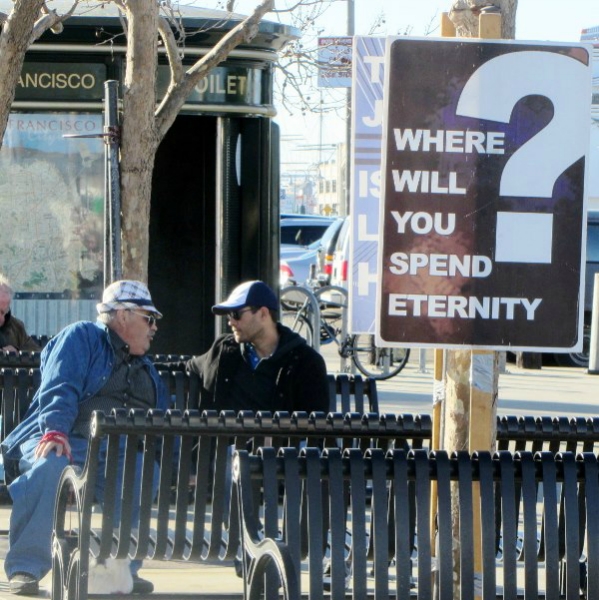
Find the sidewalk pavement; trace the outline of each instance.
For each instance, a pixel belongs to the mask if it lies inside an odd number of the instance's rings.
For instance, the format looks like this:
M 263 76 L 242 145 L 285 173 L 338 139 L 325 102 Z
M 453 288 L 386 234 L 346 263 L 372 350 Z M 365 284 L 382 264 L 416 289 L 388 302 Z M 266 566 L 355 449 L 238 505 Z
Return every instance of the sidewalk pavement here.
M 498 415 L 566 416 L 570 417 L 581 416 L 588 418 L 599 414 L 598 399 L 599 375 L 591 375 L 583 368 L 544 366 L 540 369 L 522 369 L 511 363 L 507 363 L 504 373 L 499 374 L 498 407 Z M 377 388 L 381 412 L 420 414 L 428 414 L 432 413 L 433 393 L 433 371 L 434 367 L 432 350 L 426 351 L 423 360 L 418 349 L 413 349 L 407 364 L 399 374 L 392 379 L 377 381 Z M 333 345 L 327 345 L 320 349 L 325 358 L 329 372 L 340 372 L 340 359 Z
M 587 374 L 586 369 L 543 366 L 542 370 L 523 370 L 508 362 L 505 373 L 500 374 L 498 413 L 502 415 L 525 415 L 576 416 L 591 417 L 597 415 L 597 376 Z M 243 592 L 243 581 L 236 576 L 233 565 L 149 561 L 139 574 L 154 583 L 155 591 L 150 597 L 156 600 L 169 597 L 174 594 L 193 596 L 197 598 L 221 600 L 239 599 Z M 399 375 L 390 380 L 377 382 L 381 412 L 429 414 L 432 408 L 433 388 L 433 370 L 432 353 L 427 353 L 425 361 L 421 361 L 417 350 L 412 353 L 410 361 Z M 10 507 L 0 505 L 0 561 L 2 565 L 7 548 L 7 532 Z M 339 368 L 339 358 L 327 348 L 324 353 L 330 372 L 336 372 Z M 0 600 L 16 598 L 9 593 L 5 577 L 0 574 Z M 41 582 L 41 596 L 50 597 L 51 579 L 49 575 Z
M 152 582 L 155 587 L 154 593 L 146 597 L 155 600 L 164 600 L 175 595 L 188 595 L 196 599 L 213 600 L 241 600 L 243 593 L 243 580 L 236 576 L 233 563 L 200 564 L 175 561 L 147 561 L 140 572 L 140 576 Z M 7 534 L 10 511 L 10 506 L 0 506 L 0 564 L 1 568 L 0 579 L 0 600 L 14 600 L 19 597 L 10 594 L 6 577 L 3 568 L 3 562 L 8 546 Z M 40 582 L 40 597 L 50 598 L 51 594 L 51 573 Z M 143 600 L 144 596 L 136 595 L 135 600 Z M 115 596 L 103 596 L 107 598 Z

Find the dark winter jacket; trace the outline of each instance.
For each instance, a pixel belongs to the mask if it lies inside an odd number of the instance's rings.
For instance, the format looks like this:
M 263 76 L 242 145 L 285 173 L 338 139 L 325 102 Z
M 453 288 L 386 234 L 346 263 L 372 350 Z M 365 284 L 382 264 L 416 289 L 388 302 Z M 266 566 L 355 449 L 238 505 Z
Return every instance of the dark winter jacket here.
M 194 357 L 188 361 L 187 368 L 190 373 L 199 377 L 201 382 L 199 404 L 200 410 L 243 410 L 276 412 L 281 411 L 330 412 L 326 366 L 323 357 L 309 346 L 303 338 L 286 327 L 278 324 L 279 342 L 277 349 L 270 358 L 261 360 L 255 370 L 251 369 L 244 345 L 236 342 L 232 333 L 219 337 L 205 354 Z
M 12 315 L 9 311 L 5 316 L 5 321 L 0 330 L 0 348 L 7 346 L 13 346 L 20 351 L 40 351 L 41 349 L 32 339 L 27 333 L 23 322 Z

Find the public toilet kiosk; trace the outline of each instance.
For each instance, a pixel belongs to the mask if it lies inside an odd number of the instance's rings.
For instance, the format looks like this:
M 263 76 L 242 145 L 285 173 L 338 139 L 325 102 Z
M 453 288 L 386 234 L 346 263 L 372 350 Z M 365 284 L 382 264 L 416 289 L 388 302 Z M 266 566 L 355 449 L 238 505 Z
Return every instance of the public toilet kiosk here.
M 159 148 L 154 169 L 150 230 L 149 285 L 156 304 L 164 314 L 151 352 L 185 354 L 204 352 L 224 324 L 216 322 L 209 308 L 242 280 L 259 278 L 276 285 L 278 278 L 279 212 L 279 130 L 273 120 L 273 76 L 279 50 L 298 34 L 296 29 L 264 20 L 251 43 L 237 48 L 196 87 Z M 33 335 L 51 337 L 66 325 L 80 319 L 96 319 L 95 307 L 103 287 L 105 175 L 104 143 L 102 138 L 105 80 L 123 81 L 125 69 L 125 39 L 116 8 L 110 6 L 81 10 L 65 22 L 62 34 L 45 33 L 28 51 L 0 155 L 0 207 L 3 223 L 0 245 L 0 270 L 10 277 L 16 294 L 12 309 Z M 241 20 L 226 13 L 181 6 L 181 18 L 187 34 L 184 51 L 186 64 L 192 64 Z M 160 55 L 157 98 L 168 86 L 167 57 Z M 11 1 L 0 0 L 0 10 L 10 11 Z

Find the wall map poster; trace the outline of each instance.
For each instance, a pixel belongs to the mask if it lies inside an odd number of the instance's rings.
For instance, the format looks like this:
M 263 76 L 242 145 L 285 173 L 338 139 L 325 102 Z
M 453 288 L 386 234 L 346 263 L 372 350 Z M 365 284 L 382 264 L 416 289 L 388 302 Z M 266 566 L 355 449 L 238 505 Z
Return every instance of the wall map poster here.
M 102 133 L 102 116 L 79 114 L 23 114 L 10 114 L 0 154 L 0 213 L 2 217 L 2 232 L 0 236 L 0 270 L 8 276 L 19 298 L 97 298 L 103 285 L 104 144 L 101 138 L 64 138 L 64 134 L 91 135 Z
M 590 53 L 586 46 L 455 39 L 441 40 L 399 38 L 387 43 L 383 156 L 383 201 L 380 218 L 382 246 L 379 256 L 380 285 L 377 300 L 378 343 L 384 344 L 445 347 L 463 346 L 536 350 L 573 348 L 581 345 L 585 219 L 585 168 L 588 164 L 591 81 Z

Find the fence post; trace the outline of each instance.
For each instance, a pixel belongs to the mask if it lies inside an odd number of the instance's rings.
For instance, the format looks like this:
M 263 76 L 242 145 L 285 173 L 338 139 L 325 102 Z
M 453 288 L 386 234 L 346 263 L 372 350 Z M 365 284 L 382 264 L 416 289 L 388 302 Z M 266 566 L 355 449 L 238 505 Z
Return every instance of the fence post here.
M 122 278 L 121 235 L 121 226 L 120 213 L 121 209 L 120 188 L 120 178 L 118 154 L 119 150 L 120 136 L 118 120 L 118 82 L 114 80 L 105 81 L 104 139 L 105 143 L 105 235 L 106 235 L 104 272 L 105 286 L 109 283 Z

